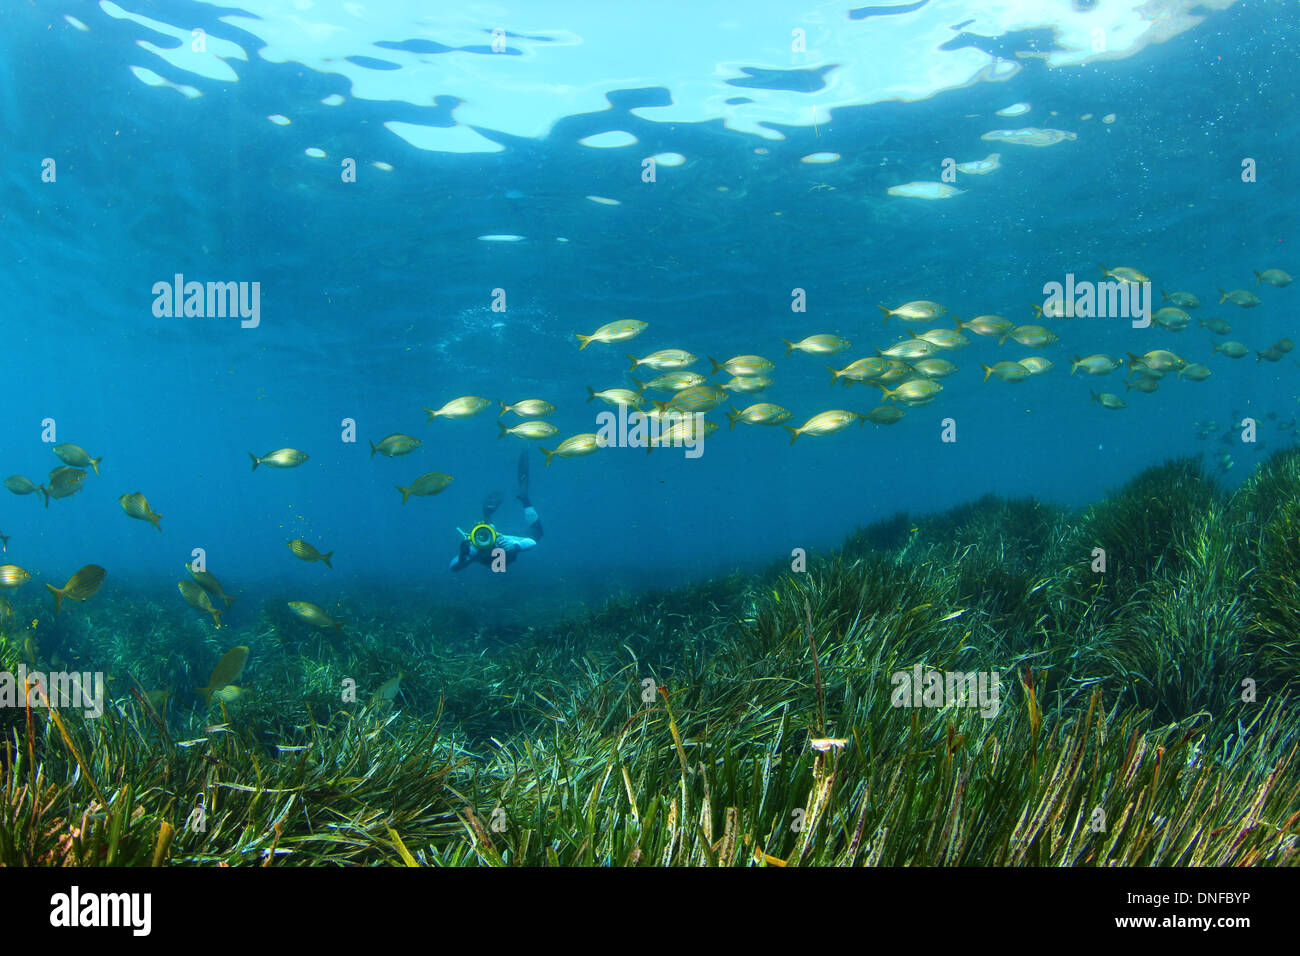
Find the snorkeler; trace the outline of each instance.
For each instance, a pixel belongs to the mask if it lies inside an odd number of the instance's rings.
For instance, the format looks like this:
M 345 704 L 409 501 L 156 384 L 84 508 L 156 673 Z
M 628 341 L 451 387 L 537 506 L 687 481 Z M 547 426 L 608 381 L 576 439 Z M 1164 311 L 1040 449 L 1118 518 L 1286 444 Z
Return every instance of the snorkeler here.
M 458 571 L 474 562 L 491 566 L 499 548 L 503 553 L 507 567 L 520 553 L 535 548 L 543 532 L 537 512 L 531 505 L 528 494 L 529 469 L 528 464 L 528 451 L 520 453 L 518 464 L 518 489 L 516 496 L 523 507 L 528 524 L 529 537 L 500 534 L 489 521 L 504 498 L 500 492 L 490 493 L 483 503 L 483 520 L 467 532 L 458 528 L 463 537 L 457 554 L 448 566 L 451 571 Z

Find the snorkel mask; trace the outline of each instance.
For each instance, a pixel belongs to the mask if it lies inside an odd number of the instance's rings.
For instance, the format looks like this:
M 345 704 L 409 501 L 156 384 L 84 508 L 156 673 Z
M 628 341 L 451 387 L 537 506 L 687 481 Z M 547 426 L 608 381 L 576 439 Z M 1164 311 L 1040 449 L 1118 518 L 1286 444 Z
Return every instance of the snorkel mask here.
M 467 536 L 471 544 L 478 550 L 487 551 L 492 549 L 497 539 L 497 532 L 491 524 L 485 523 L 479 523 L 474 526 Z

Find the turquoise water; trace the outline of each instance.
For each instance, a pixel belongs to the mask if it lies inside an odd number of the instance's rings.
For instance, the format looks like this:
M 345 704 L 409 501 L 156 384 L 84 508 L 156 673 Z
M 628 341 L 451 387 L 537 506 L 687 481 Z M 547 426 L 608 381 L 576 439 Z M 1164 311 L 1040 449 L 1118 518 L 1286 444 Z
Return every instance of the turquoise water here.
M 175 590 L 196 547 L 237 602 L 226 621 L 244 643 L 265 601 L 308 600 L 342 617 L 367 591 L 399 604 L 456 603 L 487 616 L 578 603 L 836 547 L 849 530 L 896 513 L 939 510 L 992 492 L 1081 506 L 1168 457 L 1200 453 L 1230 485 L 1295 435 L 1297 363 L 1256 361 L 1255 352 L 1293 333 L 1300 286 L 1257 285 L 1253 270 L 1296 271 L 1297 9 L 1293 2 L 1154 3 L 1142 20 L 1119 3 L 1032 2 L 999 16 L 956 1 L 891 12 L 842 4 L 694 4 L 644 21 L 574 3 L 508 6 L 500 23 L 451 6 L 380 2 L 363 18 L 339 4 L 214 6 L 204 3 L 38 3 L 0 11 L 5 161 L 0 170 L 5 412 L 0 421 L 3 472 L 48 482 L 54 442 L 74 442 L 104 461 L 78 494 L 43 505 L 37 496 L 0 498 L 6 558 L 34 575 L 12 598 L 22 619 L 49 612 L 45 588 L 91 562 L 109 570 L 105 589 L 153 596 L 186 628 L 197 618 Z M 631 387 L 625 354 L 681 347 L 706 360 L 756 352 L 776 363 L 767 392 L 730 402 L 772 401 L 792 411 L 794 425 L 827 408 L 868 413 L 882 398 L 870 385 L 831 388 L 827 371 L 891 345 L 903 330 L 876 307 L 930 299 L 960 319 L 991 312 L 1028 325 L 1049 281 L 1101 279 L 1098 263 L 1141 269 L 1158 289 L 1192 291 L 1201 301 L 1187 330 L 1135 329 L 1126 318 L 1045 319 L 1060 341 L 1039 349 L 972 335 L 934 403 L 909 409 L 900 423 L 790 441 L 784 429 L 721 424 L 695 460 L 676 450 L 609 449 L 545 466 L 533 451 L 531 493 L 546 535 L 503 574 L 446 568 L 487 493 L 502 490 L 501 531 L 525 532 L 513 494 L 518 451 L 554 443 L 499 439 L 495 413 L 427 424 L 424 410 L 463 395 L 551 401 L 560 437 L 596 430 L 586 388 Z M 260 319 L 155 316 L 153 287 L 179 274 L 191 281 L 260 283 Z M 1213 371 L 1207 382 L 1165 379 L 1152 395 L 1123 389 L 1124 368 L 1098 379 L 1070 373 L 1069 356 L 1168 349 Z M 931 201 L 888 194 L 906 182 L 941 182 L 945 159 L 968 163 L 998 152 L 1000 170 L 956 177 L 960 195 Z M 1055 367 L 1022 383 L 982 382 L 981 363 L 1045 355 Z M 650 323 L 633 341 L 578 348 L 574 336 L 625 316 Z M 1032 127 L 1075 134 L 1048 148 L 982 140 L 987 132 Z M 853 346 L 835 357 L 784 352 L 782 340 L 837 333 Z M 394 488 L 434 470 L 455 478 L 444 493 L 403 503 Z M 251 469 L 248 457 L 288 446 L 311 456 L 295 470 Z M 161 532 L 123 515 L 118 497 L 139 490 L 161 516 Z M 368 443 L 399 431 L 424 442 L 407 457 L 371 457 Z M 333 569 L 297 561 L 284 545 L 294 537 L 335 552 Z M 1258 442 L 1220 444 L 1229 422 L 1257 418 Z M 1218 303 L 1218 288 L 1256 291 L 1257 308 Z M 1112 411 L 1088 400 L 1090 389 L 1120 394 L 1128 407 Z M 1225 338 L 1253 349 L 1237 360 L 1212 351 Z M 1196 326 L 1212 316 L 1233 324 L 1227 337 Z M 1100 53 L 1088 17 L 1111 26 Z M 583 139 L 622 131 L 627 146 Z M 793 289 L 806 291 L 806 312 L 791 311 Z M 649 156 L 660 156 L 653 183 L 642 180 Z M 955 422 L 956 442 L 940 441 L 945 418 Z

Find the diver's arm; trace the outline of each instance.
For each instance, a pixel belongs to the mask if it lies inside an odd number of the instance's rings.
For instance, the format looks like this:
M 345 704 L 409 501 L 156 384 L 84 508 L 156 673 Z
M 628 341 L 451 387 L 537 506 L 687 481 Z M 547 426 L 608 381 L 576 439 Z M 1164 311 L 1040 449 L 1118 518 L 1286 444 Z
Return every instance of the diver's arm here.
M 448 569 L 453 572 L 462 570 L 462 569 L 472 563 L 471 554 L 472 548 L 468 540 L 463 540 L 460 545 L 459 552 L 451 561 Z

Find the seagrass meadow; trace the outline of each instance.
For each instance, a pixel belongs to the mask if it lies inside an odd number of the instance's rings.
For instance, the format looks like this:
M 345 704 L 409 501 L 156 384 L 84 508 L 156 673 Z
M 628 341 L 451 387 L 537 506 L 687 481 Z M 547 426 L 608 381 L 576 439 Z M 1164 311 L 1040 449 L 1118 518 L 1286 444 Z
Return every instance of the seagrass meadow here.
M 656 593 L 620 595 L 504 637 L 468 628 L 465 610 L 352 605 L 352 627 L 365 641 L 301 643 L 278 611 L 264 611 L 256 626 L 220 630 L 119 594 L 79 616 L 78 654 L 114 675 L 101 718 L 39 707 L 5 709 L 0 790 L 0 861 L 7 865 L 688 866 L 1290 866 L 1300 860 L 1300 779 L 1296 693 L 1300 686 L 1300 448 L 1276 451 L 1235 491 L 1223 489 L 1191 458 L 1153 467 L 1082 512 L 990 496 L 933 516 L 899 516 L 852 533 L 837 553 L 812 558 L 802 574 L 782 565 Z M 923 668 L 1000 674 L 1003 699 L 991 719 L 972 707 L 895 707 L 890 674 Z M 209 706 L 189 691 L 232 643 L 251 646 L 242 698 Z M 3 667 L 21 665 L 23 630 L 17 615 L 6 622 Z M 392 699 L 371 690 L 398 672 L 404 677 Z M 343 703 L 346 680 L 368 690 Z M 1096 548 L 1107 552 L 1106 572 L 1093 571 Z M 144 688 L 174 687 L 164 700 Z

